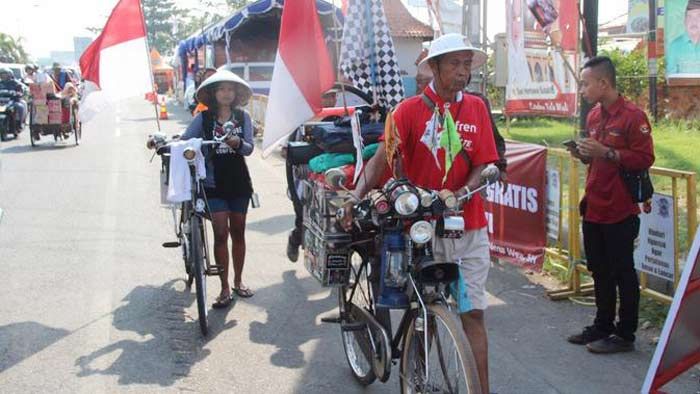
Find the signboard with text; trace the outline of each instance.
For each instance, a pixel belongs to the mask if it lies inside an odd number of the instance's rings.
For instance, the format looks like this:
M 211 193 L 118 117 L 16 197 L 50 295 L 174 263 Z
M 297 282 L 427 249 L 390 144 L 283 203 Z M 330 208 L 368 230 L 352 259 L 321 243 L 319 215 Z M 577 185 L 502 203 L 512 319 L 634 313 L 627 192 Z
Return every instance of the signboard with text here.
M 579 13 L 577 9 L 577 2 L 558 0 L 506 0 L 507 11 L 508 80 L 506 88 L 506 103 L 505 112 L 510 115 L 543 115 L 565 117 L 570 117 L 576 114 L 577 106 L 577 90 L 575 72 L 578 68 L 577 62 Z
M 545 215 L 546 211 L 546 150 L 544 146 L 508 141 L 506 156 L 508 162 L 507 183 L 499 183 L 487 189 L 485 206 L 488 222 L 488 230 L 491 242 L 491 256 L 537 271 L 542 268 L 546 243 Z
M 652 211 L 648 214 L 640 214 L 640 221 L 639 244 L 635 251 L 634 257 L 636 269 L 670 281 L 674 281 L 675 251 L 674 216 L 673 201 L 671 196 L 655 193 L 652 198 Z

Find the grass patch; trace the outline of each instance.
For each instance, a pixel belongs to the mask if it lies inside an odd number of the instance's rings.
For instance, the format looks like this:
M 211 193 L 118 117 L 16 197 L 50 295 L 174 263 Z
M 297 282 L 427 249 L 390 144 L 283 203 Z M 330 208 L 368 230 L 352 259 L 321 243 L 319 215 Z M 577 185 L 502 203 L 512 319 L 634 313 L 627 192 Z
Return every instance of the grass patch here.
M 653 134 L 656 157 L 655 166 L 700 173 L 700 160 L 697 160 L 698 148 L 700 148 L 700 122 L 684 122 L 662 121 L 653 126 Z M 508 138 L 519 141 L 546 145 L 552 147 L 562 148 L 561 142 L 573 137 L 578 126 L 577 121 L 569 119 L 565 120 L 531 117 L 533 118 L 518 118 L 511 121 L 510 132 L 506 132 L 506 125 L 502 119 L 497 122 L 499 130 Z
M 670 306 L 657 301 L 649 297 L 641 297 L 639 311 L 639 322 L 640 326 L 647 321 L 651 324 L 652 327 L 662 327 L 665 321 L 668 312 L 670 308 Z

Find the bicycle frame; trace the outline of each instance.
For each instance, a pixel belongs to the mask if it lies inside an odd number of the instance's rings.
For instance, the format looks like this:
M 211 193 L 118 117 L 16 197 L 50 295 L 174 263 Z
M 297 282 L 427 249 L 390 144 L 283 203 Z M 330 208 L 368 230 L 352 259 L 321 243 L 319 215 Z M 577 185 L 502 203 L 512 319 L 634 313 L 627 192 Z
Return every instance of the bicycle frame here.
M 427 304 L 441 302 L 450 309 L 449 305 L 443 296 L 441 291 L 435 292 L 442 297 L 425 300 L 421 290 L 412 273 L 408 273 L 409 281 L 413 289 L 413 294 L 410 300 L 412 304 L 417 302 L 420 307 L 410 307 L 406 309 L 401 318 L 397 331 L 391 338 L 391 359 L 399 359 L 402 355 L 407 328 L 417 313 L 421 314 L 423 318 L 423 336 L 425 354 L 429 354 L 428 325 Z M 370 312 L 377 317 L 377 321 L 387 333 L 392 333 L 391 320 L 391 315 L 382 316 L 378 313 L 374 297 L 368 293 L 375 290 L 367 288 L 367 298 L 369 301 Z M 365 257 L 368 252 L 357 248 L 352 249 L 362 257 L 362 262 L 357 272 L 352 273 L 355 278 L 359 278 L 363 272 L 367 270 L 371 260 Z M 352 300 L 361 282 L 356 280 L 352 286 L 349 295 L 345 301 Z M 377 278 L 372 279 L 368 276 L 368 286 L 378 287 Z M 427 358 L 425 372 L 427 381 L 429 368 Z M 361 241 L 354 244 L 370 242 L 368 241 Z

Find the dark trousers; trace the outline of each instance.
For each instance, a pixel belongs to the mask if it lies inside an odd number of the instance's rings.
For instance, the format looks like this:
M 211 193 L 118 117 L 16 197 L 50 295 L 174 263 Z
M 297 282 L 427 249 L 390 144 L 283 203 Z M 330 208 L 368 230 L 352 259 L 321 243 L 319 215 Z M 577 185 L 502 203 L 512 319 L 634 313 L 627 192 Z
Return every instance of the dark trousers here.
M 638 322 L 638 313 L 640 296 L 638 275 L 635 270 L 633 257 L 634 241 L 638 235 L 640 222 L 638 216 L 634 215 L 618 223 L 610 224 L 602 224 L 583 221 L 583 227 L 584 245 L 589 269 L 593 275 L 597 310 L 594 325 L 598 330 L 609 333 L 614 333 L 627 340 L 634 340 Z M 618 293 L 620 298 L 619 315 L 619 322 L 615 327 L 616 305 Z

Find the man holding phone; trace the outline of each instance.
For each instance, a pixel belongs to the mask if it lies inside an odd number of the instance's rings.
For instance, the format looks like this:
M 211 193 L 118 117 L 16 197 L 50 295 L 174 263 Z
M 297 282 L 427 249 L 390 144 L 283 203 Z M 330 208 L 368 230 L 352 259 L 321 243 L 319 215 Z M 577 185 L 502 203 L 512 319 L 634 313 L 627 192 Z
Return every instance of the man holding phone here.
M 616 88 L 616 71 L 609 57 L 593 57 L 584 65 L 581 77 L 581 88 L 583 99 L 596 105 L 589 113 L 586 123 L 586 133 L 588 137 L 574 143 L 570 141 L 564 142 L 572 155 L 589 165 L 584 197 L 581 202 L 584 244 L 588 267 L 593 276 L 597 310 L 593 325 L 584 328 L 582 332 L 569 337 L 568 342 L 585 346 L 593 353 L 614 353 L 634 350 L 635 332 L 637 328 L 639 301 L 639 283 L 633 260 L 633 244 L 639 232 L 639 208 L 620 175 L 620 170 L 637 171 L 650 168 L 654 161 L 653 143 L 650 124 L 644 112 L 619 94 Z M 620 298 L 619 319 L 615 325 L 617 294 Z

